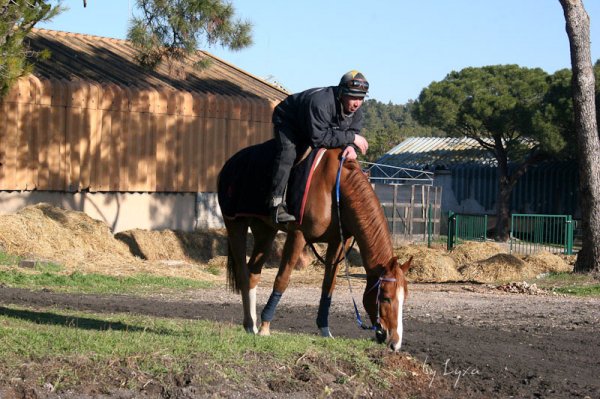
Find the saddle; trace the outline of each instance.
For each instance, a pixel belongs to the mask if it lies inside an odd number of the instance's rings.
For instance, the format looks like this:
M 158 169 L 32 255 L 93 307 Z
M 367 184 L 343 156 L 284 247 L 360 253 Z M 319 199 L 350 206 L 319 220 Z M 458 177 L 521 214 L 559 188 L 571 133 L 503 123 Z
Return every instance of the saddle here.
M 276 144 L 274 139 L 266 142 L 245 148 L 233 155 L 225 164 L 221 170 L 218 181 L 218 198 L 223 216 L 229 218 L 234 218 L 244 216 L 269 216 L 268 199 L 271 187 L 274 160 L 276 153 Z M 293 167 L 291 171 L 286 194 L 286 201 L 289 212 L 296 217 L 297 224 L 301 224 L 306 197 L 313 171 L 317 161 L 326 150 L 322 149 L 309 149 Z

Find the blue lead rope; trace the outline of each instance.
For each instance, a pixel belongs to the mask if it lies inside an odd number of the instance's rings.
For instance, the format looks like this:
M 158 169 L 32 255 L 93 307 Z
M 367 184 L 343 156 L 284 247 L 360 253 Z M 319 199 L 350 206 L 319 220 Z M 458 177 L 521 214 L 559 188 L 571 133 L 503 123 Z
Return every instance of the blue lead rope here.
M 341 173 L 345 157 L 341 156 L 340 163 L 336 179 L 336 206 L 339 225 L 340 235 L 342 246 L 344 242 L 344 240 L 342 228 L 340 210 L 340 187 Z M 359 327 L 366 330 L 374 330 L 377 328 L 374 326 L 368 326 L 363 322 L 354 297 L 350 280 L 349 271 L 349 265 L 346 255 L 345 259 L 346 269 L 346 275 L 352 299 L 356 317 L 357 322 Z

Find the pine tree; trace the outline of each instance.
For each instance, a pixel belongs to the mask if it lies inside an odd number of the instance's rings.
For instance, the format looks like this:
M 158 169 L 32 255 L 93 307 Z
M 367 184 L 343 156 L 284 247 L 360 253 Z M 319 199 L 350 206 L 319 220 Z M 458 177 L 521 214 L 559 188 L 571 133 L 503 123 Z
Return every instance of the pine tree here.
M 136 59 L 143 65 L 149 68 L 153 68 L 164 59 L 182 61 L 199 48 L 202 41 L 209 46 L 219 44 L 234 50 L 242 49 L 252 44 L 251 33 L 252 25 L 248 22 L 234 21 L 234 10 L 232 5 L 221 0 L 137 0 L 137 5 L 141 13 L 141 17 L 134 17 L 128 32 L 128 38 L 134 45 L 138 52 Z M 200 63 L 197 67 L 204 66 Z
M 26 47 L 22 41 L 25 37 L 38 22 L 50 19 L 63 10 L 58 6 L 51 6 L 48 1 L 40 0 L 0 0 L 0 97 L 6 94 L 11 85 L 20 77 L 28 73 L 32 67 L 28 59 L 39 57 L 45 57 L 49 54 L 44 52 L 36 53 Z

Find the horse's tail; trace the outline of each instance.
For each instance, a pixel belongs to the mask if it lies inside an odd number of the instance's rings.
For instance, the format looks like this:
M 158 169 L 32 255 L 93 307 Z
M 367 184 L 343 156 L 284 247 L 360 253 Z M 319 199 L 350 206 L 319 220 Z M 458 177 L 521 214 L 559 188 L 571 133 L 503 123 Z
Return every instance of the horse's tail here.
M 240 293 L 241 289 L 239 282 L 238 276 L 238 272 L 239 268 L 236 266 L 231 247 L 230 243 L 228 241 L 227 262 L 227 286 L 229 290 L 236 293 Z

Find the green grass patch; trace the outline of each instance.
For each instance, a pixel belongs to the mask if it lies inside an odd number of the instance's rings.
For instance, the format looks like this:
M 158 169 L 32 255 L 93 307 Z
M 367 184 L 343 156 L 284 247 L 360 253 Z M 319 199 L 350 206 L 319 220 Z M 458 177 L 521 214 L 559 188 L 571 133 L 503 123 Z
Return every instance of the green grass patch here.
M 119 277 L 96 274 L 87 274 L 76 272 L 66 275 L 48 271 L 42 271 L 38 273 L 25 273 L 18 270 L 0 270 L 0 283 L 12 287 L 36 290 L 41 289 L 50 289 L 61 292 L 78 293 L 119 294 L 144 294 L 162 292 L 169 292 L 194 289 L 207 288 L 211 286 L 210 282 L 174 277 L 164 277 L 147 274 L 140 274 L 132 276 Z
M 557 287 L 552 290 L 559 293 L 577 296 L 600 296 L 600 284 L 591 286 L 571 287 Z
M 36 261 L 34 267 L 35 270 L 43 272 L 58 272 L 63 270 L 63 266 L 52 262 L 42 261 Z M 18 266 L 23 258 L 19 256 L 15 255 L 8 254 L 4 252 L 0 251 L 0 265 L 5 266 Z
M 7 254 L 7 253 L 0 251 L 0 265 L 9 266 L 14 265 L 18 265 L 19 262 L 21 258 L 19 256 Z
M 60 272 L 64 270 L 64 266 L 51 262 L 36 262 L 34 269 L 37 271 L 41 272 L 54 273 Z
M 377 346 L 372 340 L 329 339 L 299 334 L 274 333 L 270 338 L 246 334 L 242 328 L 208 321 L 174 320 L 141 316 L 119 315 L 104 315 L 51 309 L 43 310 L 9 306 L 0 308 L 0 382 L 7 381 L 23 372 L 24 365 L 34 369 L 42 386 L 44 382 L 67 389 L 89 379 L 114 381 L 123 378 L 122 373 L 128 374 L 125 379 L 131 380 L 131 375 L 135 376 L 139 385 L 151 380 L 165 381 L 169 376 L 185 373 L 189 368 L 202 369 L 203 383 L 227 378 L 230 382 L 244 384 L 249 373 L 257 373 L 256 378 L 265 378 L 259 367 L 266 367 L 266 373 L 297 369 L 301 364 L 309 372 L 315 372 L 325 364 L 331 364 L 332 369 L 345 370 L 344 376 L 368 376 L 379 371 L 380 365 L 371 355 Z
M 578 296 L 595 297 L 600 296 L 600 284 L 597 279 L 588 274 L 574 273 L 562 272 L 564 273 L 550 273 L 541 278 L 535 280 L 536 285 L 541 288 L 563 294 Z

